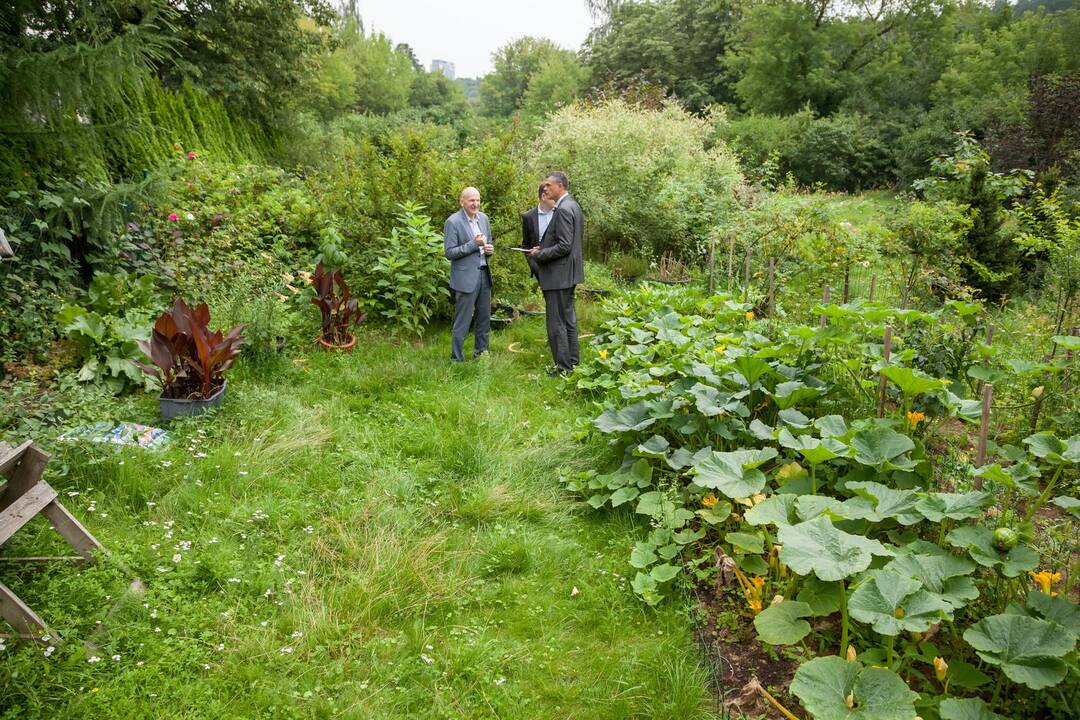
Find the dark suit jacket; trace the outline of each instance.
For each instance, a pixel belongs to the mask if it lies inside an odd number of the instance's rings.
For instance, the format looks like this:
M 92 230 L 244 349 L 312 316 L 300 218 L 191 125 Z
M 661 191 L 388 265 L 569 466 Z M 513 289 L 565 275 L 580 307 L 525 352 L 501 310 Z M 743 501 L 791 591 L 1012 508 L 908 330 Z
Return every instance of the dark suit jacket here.
M 540 249 L 535 257 L 538 267 L 538 278 L 542 291 L 573 288 L 584 281 L 584 267 L 582 245 L 584 230 L 584 221 L 581 209 L 573 197 L 567 194 L 556 207 L 552 219 L 544 236 L 540 241 Z
M 538 208 L 534 207 L 521 215 L 522 221 L 522 248 L 530 249 L 539 245 L 541 240 L 539 233 Z M 526 259 L 533 275 L 539 281 L 539 267 L 537 261 L 533 258 L 526 255 Z M 545 230 L 545 236 L 550 230 L 551 226 L 550 221 L 548 226 Z

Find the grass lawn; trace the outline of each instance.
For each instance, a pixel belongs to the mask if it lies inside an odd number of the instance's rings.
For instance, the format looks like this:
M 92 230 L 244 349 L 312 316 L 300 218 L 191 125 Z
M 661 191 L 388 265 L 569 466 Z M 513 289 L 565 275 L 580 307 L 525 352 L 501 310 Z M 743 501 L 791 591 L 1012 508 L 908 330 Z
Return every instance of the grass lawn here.
M 62 565 L 32 573 L 24 567 L 0 562 L 0 577 L 65 638 L 46 658 L 42 646 L 9 640 L 0 654 L 0 718 L 709 718 L 707 680 L 684 603 L 672 602 L 653 612 L 629 589 L 627 555 L 642 529 L 629 515 L 596 517 L 562 489 L 560 476 L 611 462 L 611 449 L 580 437 L 581 419 L 594 410 L 542 371 L 548 359 L 541 320 L 531 319 L 493 337 L 493 353 L 480 361 L 451 367 L 447 332 L 434 330 L 424 345 L 394 344 L 373 333 L 362 337 L 354 354 L 319 353 L 234 369 L 225 406 L 217 416 L 176 424 L 173 445 L 162 453 L 73 448 L 58 453 L 52 464 L 71 468 L 66 476 L 51 478 L 62 499 L 110 551 L 99 565 L 82 570 Z M 4 555 L 68 554 L 40 518 L 5 545 Z M 156 423 L 156 401 L 146 397 L 129 420 Z M 146 582 L 143 592 L 127 591 L 136 576 Z

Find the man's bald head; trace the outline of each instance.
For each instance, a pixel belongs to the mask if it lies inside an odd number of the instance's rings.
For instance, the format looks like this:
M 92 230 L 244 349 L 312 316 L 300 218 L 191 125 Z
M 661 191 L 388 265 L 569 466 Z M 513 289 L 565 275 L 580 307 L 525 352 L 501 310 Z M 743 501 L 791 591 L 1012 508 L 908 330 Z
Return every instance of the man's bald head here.
M 479 210 L 480 200 L 480 192 L 474 187 L 470 186 L 463 189 L 459 197 L 459 204 L 466 212 L 471 217 L 475 216 Z

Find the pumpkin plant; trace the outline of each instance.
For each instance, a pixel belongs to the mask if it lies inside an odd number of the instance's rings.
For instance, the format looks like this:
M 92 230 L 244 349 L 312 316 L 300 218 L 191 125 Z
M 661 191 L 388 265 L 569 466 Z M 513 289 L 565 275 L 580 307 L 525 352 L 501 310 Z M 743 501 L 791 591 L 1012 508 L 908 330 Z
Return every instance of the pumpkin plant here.
M 358 326 L 366 320 L 367 314 L 359 309 L 358 299 L 352 297 L 348 286 L 340 270 L 327 271 L 320 259 L 309 281 L 315 290 L 315 296 L 310 301 L 320 310 L 322 318 L 321 337 L 326 343 L 339 346 L 348 344 L 352 338 L 351 327 Z
M 203 303 L 192 309 L 178 296 L 171 310 L 163 312 L 156 321 L 149 341 L 139 340 L 139 347 L 150 359 L 152 364 L 136 362 L 136 365 L 160 384 L 162 397 L 168 399 L 209 399 L 224 383 L 223 373 L 230 368 L 241 350 L 243 325 L 234 326 L 227 332 L 209 330 L 210 314 L 207 304 Z

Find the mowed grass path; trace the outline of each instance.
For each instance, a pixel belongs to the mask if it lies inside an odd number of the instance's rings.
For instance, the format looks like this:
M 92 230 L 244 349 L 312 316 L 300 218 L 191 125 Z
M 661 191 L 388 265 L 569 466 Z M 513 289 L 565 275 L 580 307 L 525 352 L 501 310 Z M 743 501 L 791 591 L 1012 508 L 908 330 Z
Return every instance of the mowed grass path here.
M 305 358 L 235 368 L 225 408 L 214 417 L 176 425 L 174 445 L 164 453 L 64 450 L 54 461 L 71 467 L 68 476 L 53 479 L 64 500 L 111 552 L 108 560 L 84 571 L 58 565 L 36 575 L 0 562 L 0 577 L 59 630 L 66 642 L 46 658 L 36 645 L 9 642 L 0 655 L 0 718 L 709 718 L 707 683 L 683 604 L 649 610 L 630 591 L 626 558 L 641 529 L 629 514 L 596 516 L 564 491 L 559 477 L 592 467 L 610 467 L 612 449 L 581 437 L 582 419 L 596 411 L 543 371 L 547 360 L 542 320 L 530 320 L 494 337 L 491 357 L 451 367 L 447 334 L 435 331 L 423 345 L 396 344 L 366 333 L 352 354 L 311 353 Z M 39 519 L 3 548 L 5 556 L 64 552 Z M 156 402 L 145 398 L 131 420 L 155 422 Z M 125 592 L 134 576 L 146 581 L 144 593 Z

